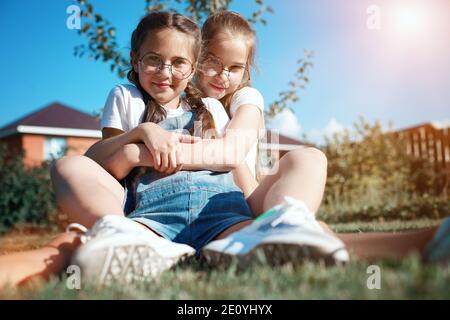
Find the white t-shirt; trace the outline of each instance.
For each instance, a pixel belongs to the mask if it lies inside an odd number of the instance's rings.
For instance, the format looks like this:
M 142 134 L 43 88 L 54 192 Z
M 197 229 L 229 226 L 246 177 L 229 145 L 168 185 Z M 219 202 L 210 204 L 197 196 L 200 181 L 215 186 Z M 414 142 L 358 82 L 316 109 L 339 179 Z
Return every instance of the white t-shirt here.
M 118 129 L 127 132 L 138 126 L 142 121 L 145 109 L 145 106 L 142 95 L 139 89 L 133 85 L 128 84 L 116 85 L 110 92 L 104 107 L 101 123 L 101 128 L 109 127 Z M 254 105 L 260 108 L 262 119 L 264 115 L 264 101 L 262 96 L 258 90 L 250 87 L 245 87 L 236 91 L 231 100 L 230 107 L 230 114 L 234 116 L 238 108 L 243 105 Z M 202 100 L 213 117 L 219 137 L 222 137 L 227 126 L 230 120 L 223 106 L 218 100 L 211 98 L 203 98 Z M 257 142 L 255 143 L 250 150 L 245 159 L 245 160 L 255 178 L 256 175 Z M 189 105 L 183 100 L 180 107 L 176 109 L 166 109 L 167 118 L 175 117 L 180 115 L 190 109 Z
M 138 126 L 142 121 L 145 109 L 145 106 L 142 95 L 139 89 L 133 85 L 128 84 L 116 85 L 110 92 L 104 107 L 101 123 L 101 128 L 109 127 L 118 129 L 127 132 Z M 203 98 L 202 101 L 213 117 L 218 134 L 221 138 L 229 121 L 229 118 L 222 105 L 218 100 L 211 98 Z M 176 109 L 171 109 L 165 108 L 168 118 L 179 116 L 190 109 L 190 106 L 183 100 L 180 106 Z
M 253 105 L 260 109 L 261 113 L 261 117 L 263 128 L 264 130 L 264 101 L 263 97 L 259 91 L 254 88 L 250 87 L 244 87 L 234 93 L 231 100 L 230 105 L 230 113 L 233 118 L 240 105 Z M 251 147 L 245 159 L 248 166 L 254 177 L 256 177 L 256 171 L 257 149 L 257 142 Z M 263 132 L 258 134 L 258 138 L 262 138 Z

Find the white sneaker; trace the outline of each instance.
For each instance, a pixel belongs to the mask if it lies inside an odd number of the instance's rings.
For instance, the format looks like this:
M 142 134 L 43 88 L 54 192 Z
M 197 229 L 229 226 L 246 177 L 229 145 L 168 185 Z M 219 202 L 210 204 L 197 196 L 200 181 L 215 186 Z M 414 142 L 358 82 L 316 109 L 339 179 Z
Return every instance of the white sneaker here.
M 283 264 L 288 262 L 297 263 L 307 260 L 318 261 L 323 261 L 327 264 L 336 264 L 345 263 L 350 259 L 344 244 L 340 239 L 324 231 L 303 202 L 285 196 L 285 201 L 257 218 L 253 223 L 223 239 L 212 241 L 202 249 L 202 255 L 209 264 L 228 264 L 233 258 L 237 258 L 240 263 L 247 263 L 254 259 L 258 251 L 262 251 L 265 261 L 273 265 Z
M 130 219 L 115 215 L 108 215 L 97 221 L 92 228 L 81 237 L 82 244 L 77 250 L 72 258 L 71 264 L 78 265 L 81 269 L 82 278 L 92 280 L 100 284 L 110 283 L 114 281 L 130 283 L 155 277 L 191 255 L 195 254 L 195 250 L 190 246 L 173 242 L 159 236 Z M 70 227 L 80 228 L 79 225 L 71 225 Z

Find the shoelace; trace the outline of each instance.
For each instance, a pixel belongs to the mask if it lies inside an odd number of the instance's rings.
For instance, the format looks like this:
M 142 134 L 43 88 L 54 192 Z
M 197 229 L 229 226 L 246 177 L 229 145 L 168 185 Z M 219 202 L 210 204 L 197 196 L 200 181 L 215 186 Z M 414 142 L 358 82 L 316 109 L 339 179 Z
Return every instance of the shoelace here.
M 72 223 L 67 226 L 65 231 L 68 232 L 76 232 L 79 234 L 81 243 L 86 243 L 90 238 L 90 230 L 89 230 L 84 226 L 78 223 Z
M 78 223 L 74 223 L 70 224 L 66 227 L 66 232 L 70 232 L 72 231 L 76 232 L 80 234 L 80 242 L 85 243 L 92 239 L 92 238 L 101 234 L 104 235 L 111 234 L 117 232 L 117 228 L 113 224 L 106 220 L 103 219 L 98 222 L 90 229 L 88 229 L 84 226 Z
M 314 214 L 310 212 L 303 202 L 297 200 L 293 198 L 285 196 L 285 201 L 284 208 L 281 209 L 285 211 L 280 216 L 271 223 L 274 227 L 280 223 L 284 223 L 292 225 L 298 225 L 311 227 L 318 231 L 324 231 L 320 225 L 317 221 Z

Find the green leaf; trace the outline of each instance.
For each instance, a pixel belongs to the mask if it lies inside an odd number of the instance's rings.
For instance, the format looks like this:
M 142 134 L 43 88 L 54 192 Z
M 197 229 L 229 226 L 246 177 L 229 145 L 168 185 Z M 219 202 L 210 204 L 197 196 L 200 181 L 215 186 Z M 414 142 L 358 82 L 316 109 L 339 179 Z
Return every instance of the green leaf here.
M 89 29 L 90 28 L 90 24 L 89 23 L 85 23 L 81 29 L 82 34 L 83 33 L 86 33 Z

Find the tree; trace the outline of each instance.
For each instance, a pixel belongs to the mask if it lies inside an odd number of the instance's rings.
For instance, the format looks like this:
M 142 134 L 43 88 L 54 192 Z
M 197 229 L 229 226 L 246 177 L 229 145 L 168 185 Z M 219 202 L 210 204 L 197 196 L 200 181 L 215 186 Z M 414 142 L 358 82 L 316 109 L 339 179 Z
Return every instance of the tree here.
M 288 109 L 295 113 L 294 109 L 290 107 L 290 104 L 296 102 L 300 100 L 298 93 L 300 89 L 305 89 L 307 83 L 309 83 L 308 73 L 309 69 L 313 67 L 312 60 L 314 56 L 314 52 L 309 50 L 304 49 L 304 57 L 298 60 L 297 63 L 298 67 L 295 72 L 295 79 L 288 83 L 288 89 L 279 93 L 279 99 L 271 103 L 268 108 L 265 112 L 266 119 L 270 120 L 274 118 L 277 114 L 281 112 L 285 109 Z
M 93 5 L 87 0 L 77 0 L 80 7 L 80 15 L 85 21 L 78 33 L 82 36 L 86 38 L 87 44 L 78 45 L 74 49 L 75 56 L 82 57 L 86 55 L 96 60 L 101 59 L 103 62 L 108 63 L 112 72 L 116 72 L 120 78 L 124 78 L 127 71 L 130 67 L 128 56 L 123 54 L 120 50 L 117 41 L 115 33 L 115 27 L 98 12 L 94 9 Z M 144 12 L 163 10 L 176 11 L 175 7 L 185 3 L 186 5 L 183 10 L 183 14 L 190 17 L 201 24 L 211 13 L 221 10 L 227 10 L 233 0 L 145 0 L 145 5 Z M 286 108 L 289 108 L 289 104 L 300 100 L 298 93 L 300 89 L 304 89 L 309 80 L 307 72 L 312 65 L 313 51 L 305 50 L 303 59 L 298 60 L 298 68 L 295 73 L 295 80 L 288 82 L 289 88 L 279 93 L 279 99 L 270 104 L 269 108 L 266 112 L 266 117 L 270 119 Z M 248 19 L 251 24 L 255 24 L 259 23 L 266 25 L 267 21 L 264 17 L 266 13 L 274 14 L 274 12 L 271 6 L 266 5 L 263 0 L 255 0 L 256 9 Z

